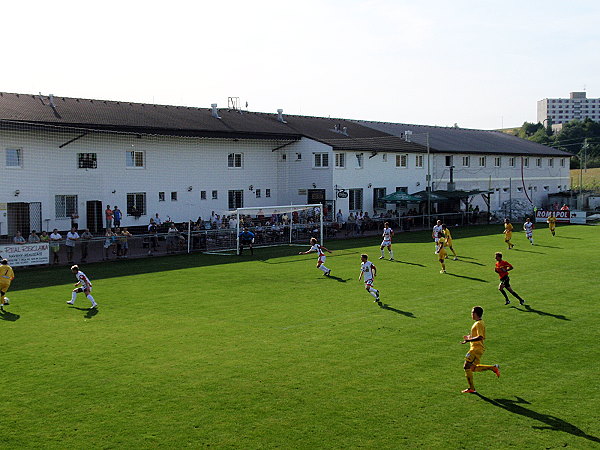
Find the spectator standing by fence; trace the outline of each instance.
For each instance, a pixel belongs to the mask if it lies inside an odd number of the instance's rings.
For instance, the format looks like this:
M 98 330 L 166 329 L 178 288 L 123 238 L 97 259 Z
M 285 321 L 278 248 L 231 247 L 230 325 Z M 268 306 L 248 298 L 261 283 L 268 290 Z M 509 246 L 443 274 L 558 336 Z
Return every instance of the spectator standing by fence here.
M 110 207 L 110 205 L 107 205 L 107 207 L 105 211 L 106 227 L 106 229 L 111 229 L 113 226 L 113 212 Z
M 114 226 L 115 228 L 121 226 L 122 214 L 121 209 L 120 211 L 117 205 L 115 205 L 113 210 Z
M 32 230 L 31 233 L 28 238 L 27 242 L 31 244 L 35 244 L 40 242 L 40 237 L 36 234 L 36 230 Z
M 27 243 L 26 242 L 20 231 L 16 231 L 16 234 L 14 238 L 13 239 L 13 243 L 15 244 L 19 244 L 19 245 Z
M 88 254 L 88 250 L 89 242 L 93 237 L 92 233 L 87 229 L 84 229 L 84 230 L 80 237 L 81 241 L 81 260 L 82 262 L 86 262 Z
M 56 228 L 55 228 L 50 236 L 51 245 L 50 246 L 53 256 L 53 264 L 58 264 L 59 262 L 59 258 L 60 242 L 62 239 L 62 237 Z

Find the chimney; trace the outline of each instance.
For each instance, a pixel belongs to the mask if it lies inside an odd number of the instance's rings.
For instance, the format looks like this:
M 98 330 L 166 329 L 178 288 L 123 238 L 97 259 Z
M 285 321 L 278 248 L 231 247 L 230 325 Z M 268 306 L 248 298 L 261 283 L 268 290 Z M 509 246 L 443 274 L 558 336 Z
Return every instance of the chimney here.
M 343 128 L 342 126 L 342 132 L 341 130 L 342 134 L 344 134 L 346 136 L 348 136 L 347 129 L 348 128 L 344 126 Z
M 218 113 L 217 105 L 218 104 L 215 103 L 211 104 L 211 113 L 212 117 L 219 119 L 221 119 L 221 118 Z
M 53 94 L 49 94 L 49 103 L 52 108 L 55 108 L 56 107 L 54 103 L 54 98 Z
M 408 130 L 407 129 L 404 133 L 404 137 L 406 142 L 411 142 L 411 135 L 413 134 L 412 131 Z
M 282 123 L 288 123 L 284 120 L 283 115 L 283 109 L 277 109 L 278 116 L 277 120 Z

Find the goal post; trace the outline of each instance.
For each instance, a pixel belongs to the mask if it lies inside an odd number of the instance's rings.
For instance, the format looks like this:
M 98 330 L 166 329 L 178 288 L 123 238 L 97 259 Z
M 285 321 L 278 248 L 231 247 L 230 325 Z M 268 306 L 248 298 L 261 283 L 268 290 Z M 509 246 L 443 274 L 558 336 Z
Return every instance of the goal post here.
M 322 246 L 324 238 L 323 206 L 319 204 L 310 204 L 250 207 L 240 208 L 229 212 L 230 216 L 235 216 L 236 224 L 236 254 L 240 254 L 240 234 L 245 227 L 256 234 L 259 239 L 255 247 L 263 247 L 281 245 L 297 245 L 308 237 L 318 234 L 317 238 Z

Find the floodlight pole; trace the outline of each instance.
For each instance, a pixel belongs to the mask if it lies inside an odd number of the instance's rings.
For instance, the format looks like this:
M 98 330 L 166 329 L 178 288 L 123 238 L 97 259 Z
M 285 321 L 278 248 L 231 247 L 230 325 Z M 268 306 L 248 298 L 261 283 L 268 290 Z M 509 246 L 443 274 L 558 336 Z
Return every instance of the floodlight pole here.
M 324 210 L 324 206 L 325 205 L 321 204 L 320 213 L 320 235 L 321 233 L 320 245 L 323 246 L 324 244 L 324 227 L 323 222 Z
M 426 138 L 427 158 L 427 213 L 428 219 L 427 218 L 428 225 L 428 229 L 431 225 L 431 180 L 430 157 L 430 151 L 429 132 L 425 133 Z
M 236 253 L 239 257 L 240 251 L 239 239 L 240 231 L 240 218 L 239 209 L 240 208 L 236 209 Z

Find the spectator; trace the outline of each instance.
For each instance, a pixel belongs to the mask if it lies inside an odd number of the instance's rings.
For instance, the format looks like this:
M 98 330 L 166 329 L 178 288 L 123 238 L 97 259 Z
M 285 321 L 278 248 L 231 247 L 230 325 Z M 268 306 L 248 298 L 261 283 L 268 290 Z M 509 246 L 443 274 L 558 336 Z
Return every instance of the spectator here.
M 13 239 L 13 243 L 16 244 L 25 244 L 26 242 L 26 241 L 23 236 L 22 236 L 20 231 L 16 231 L 16 234 L 14 238 Z
M 42 231 L 42 232 L 39 238 L 41 243 L 47 243 L 50 241 L 50 237 L 48 235 L 46 231 Z
M 110 258 L 111 247 L 114 245 L 116 240 L 111 228 L 107 228 L 106 230 L 104 244 L 103 243 L 104 252 L 104 256 L 103 260 L 109 260 Z M 111 251 L 114 253 L 114 250 Z
M 130 232 L 128 230 L 126 226 L 121 232 L 119 239 L 121 243 L 122 251 L 122 257 L 124 258 L 128 258 L 128 241 L 131 236 L 132 236 Z
M 121 232 L 121 228 L 117 227 L 114 232 L 115 237 L 116 249 L 116 255 L 119 259 L 122 255 L 122 242 L 120 238 Z
M 336 215 L 336 221 L 340 226 L 343 225 L 344 221 L 344 217 L 342 213 L 341 209 L 339 209 L 337 214 Z
M 115 205 L 113 210 L 114 224 L 115 227 L 120 227 L 122 218 L 122 212 L 119 210 L 117 205 Z
M 354 233 L 356 225 L 356 219 L 353 213 L 351 212 L 349 215 L 347 222 L 346 235 L 348 235 L 350 233 Z
M 569 210 L 569 206 L 567 204 L 563 204 L 563 206 L 559 209 L 563 211 L 567 211 Z
M 149 241 L 148 245 L 149 249 L 148 254 L 149 256 L 153 256 L 153 254 L 157 249 L 158 246 L 157 227 L 153 218 L 151 218 L 148 227 Z
M 178 238 L 179 232 L 174 223 L 170 223 L 167 235 L 167 252 L 170 253 L 175 253 L 176 247 L 177 249 Z
M 59 262 L 59 258 L 60 242 L 62 239 L 62 237 L 56 228 L 55 228 L 50 236 L 51 245 L 50 246 L 51 251 L 53 255 L 53 264 L 58 264 Z
M 106 227 L 108 229 L 112 229 L 113 225 L 113 212 L 110 208 L 110 205 L 107 205 L 107 207 L 105 211 Z
M 81 260 L 82 262 L 86 262 L 88 254 L 88 250 L 89 242 L 93 237 L 92 233 L 87 229 L 84 229 L 84 230 L 80 237 L 81 241 Z
M 32 230 L 31 233 L 28 238 L 27 242 L 32 244 L 39 243 L 40 241 L 40 237 L 36 234 L 36 230 Z
M 162 224 L 162 220 L 160 218 L 158 213 L 156 213 L 154 219 L 153 218 L 154 223 L 156 226 L 160 226 Z M 199 218 L 200 220 L 200 217 Z
M 72 227 L 70 231 L 67 233 L 65 245 L 67 250 L 67 258 L 69 263 L 73 263 L 73 255 L 76 241 L 79 240 L 80 237 L 75 227 Z
M 78 223 L 77 221 L 79 217 L 78 214 L 74 213 L 71 216 L 71 228 L 75 228 L 77 231 L 78 227 Z

